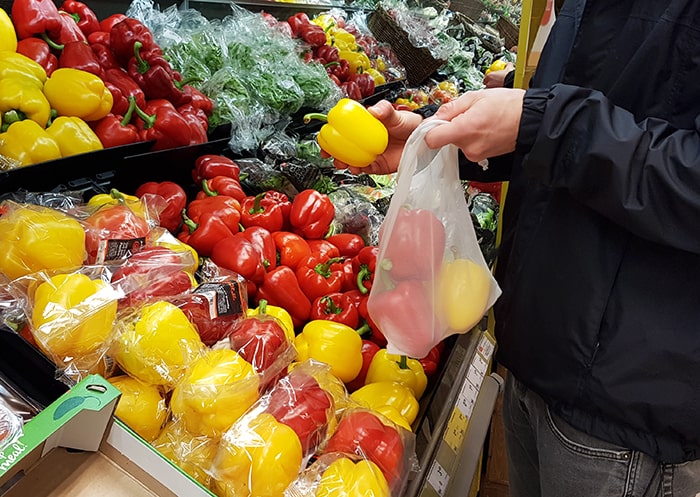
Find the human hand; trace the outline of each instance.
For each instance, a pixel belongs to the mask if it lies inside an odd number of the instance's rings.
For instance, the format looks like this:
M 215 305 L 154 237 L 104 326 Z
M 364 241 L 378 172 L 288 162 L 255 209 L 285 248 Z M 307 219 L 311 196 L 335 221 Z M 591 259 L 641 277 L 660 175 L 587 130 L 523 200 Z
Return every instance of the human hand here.
M 479 162 L 485 159 L 514 151 L 518 134 L 525 89 L 496 88 L 468 92 L 453 101 L 442 105 L 431 119 L 450 121 L 429 131 L 426 135 L 426 144 L 433 150 L 449 144 L 453 144 L 460 148 L 467 158 L 473 162 Z
M 366 167 L 361 168 L 353 167 L 334 158 L 334 166 L 339 169 L 348 169 L 354 174 L 364 173 L 373 174 L 388 174 L 396 172 L 407 139 L 423 119 L 422 116 L 409 111 L 398 111 L 387 100 L 381 100 L 367 110 L 375 117 L 384 124 L 387 129 L 389 137 L 388 145 L 385 151 L 375 159 L 373 163 Z M 322 152 L 323 156 L 328 157 L 328 154 Z
M 494 88 L 503 87 L 505 78 L 508 73 L 514 70 L 514 66 L 512 62 L 507 62 L 505 68 L 501 70 L 492 71 L 485 75 L 483 82 L 486 88 Z

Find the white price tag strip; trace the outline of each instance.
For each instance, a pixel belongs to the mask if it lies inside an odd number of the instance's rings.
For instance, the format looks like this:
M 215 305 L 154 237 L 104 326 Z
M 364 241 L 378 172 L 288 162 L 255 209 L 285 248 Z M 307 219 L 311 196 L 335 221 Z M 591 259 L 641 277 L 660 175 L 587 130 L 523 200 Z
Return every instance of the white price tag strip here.
M 438 494 L 442 497 L 446 490 L 449 482 L 450 476 L 446 470 L 441 466 L 437 460 L 434 460 L 432 465 L 428 474 L 428 482 Z

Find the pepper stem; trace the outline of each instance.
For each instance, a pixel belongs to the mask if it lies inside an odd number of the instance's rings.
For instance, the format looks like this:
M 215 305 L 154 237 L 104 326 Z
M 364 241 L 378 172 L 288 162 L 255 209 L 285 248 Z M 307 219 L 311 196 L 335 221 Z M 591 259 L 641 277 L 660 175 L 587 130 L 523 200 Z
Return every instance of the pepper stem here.
M 315 119 L 323 122 L 327 122 L 327 114 L 317 113 L 309 113 L 305 115 L 304 116 L 303 120 L 305 124 L 308 124 L 310 121 Z
M 318 264 L 314 267 L 314 271 L 321 276 L 327 279 L 331 277 L 331 272 L 330 268 L 332 264 L 338 263 L 343 261 L 343 257 L 334 257 L 336 258 L 331 258 L 324 262 Z
M 370 326 L 366 320 L 361 327 L 355 330 L 358 334 L 358 335 L 363 336 L 369 333 L 371 333 L 372 330 Z
M 330 296 L 325 296 L 321 298 L 321 302 L 325 307 L 325 314 L 334 314 L 338 315 L 344 310 L 336 304 Z
M 187 226 L 189 234 L 195 233 L 193 232 L 197 230 L 198 224 L 193 221 L 192 219 L 187 216 L 186 209 L 183 209 L 181 213 L 184 225 Z
M 397 363 L 398 363 L 400 369 L 410 369 L 407 364 L 407 356 L 401 354 L 400 359 Z
M 42 32 L 40 36 L 51 48 L 56 50 L 61 51 L 63 50 L 65 45 L 63 44 L 59 44 L 50 39 L 47 33 L 46 32 Z
M 136 100 L 134 96 L 128 96 L 129 106 L 120 123 L 122 127 L 123 126 L 127 126 L 131 121 L 132 117 L 137 105 Z
M 371 272 L 367 266 L 364 264 L 358 273 L 356 283 L 357 281 L 357 287 L 361 294 L 367 294 L 369 291 L 363 283 L 366 279 L 370 279 L 371 275 Z
M 267 305 L 268 303 L 266 299 L 261 299 L 259 302 L 259 314 L 266 314 L 267 309 Z
M 128 98 L 134 100 L 134 106 L 135 104 L 134 112 L 136 112 L 136 115 L 144 121 L 144 129 L 148 129 L 154 126 L 156 119 L 156 114 L 150 115 L 144 111 L 137 105 L 135 101 L 135 97 L 129 96 Z
M 262 193 L 257 194 L 254 199 L 253 205 L 254 206 L 249 209 L 249 214 L 253 215 L 254 214 L 259 214 L 265 212 L 264 208 L 261 204 L 262 199 L 265 197 L 266 192 L 262 192 Z
M 202 191 L 208 196 L 218 196 L 218 192 L 215 191 L 210 189 L 207 179 L 203 179 L 202 182 Z
M 137 71 L 141 74 L 145 74 L 150 68 L 150 64 L 142 58 L 140 54 L 140 50 L 144 45 L 139 41 L 135 41 L 133 47 L 134 51 L 134 55 L 137 63 Z

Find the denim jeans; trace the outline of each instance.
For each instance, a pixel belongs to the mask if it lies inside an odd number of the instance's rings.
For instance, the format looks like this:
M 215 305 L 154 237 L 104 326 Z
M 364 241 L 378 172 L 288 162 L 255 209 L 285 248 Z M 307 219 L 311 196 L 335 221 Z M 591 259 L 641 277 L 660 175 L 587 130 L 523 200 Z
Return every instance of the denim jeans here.
M 664 464 L 656 461 L 646 454 L 605 442 L 577 430 L 549 411 L 543 399 L 508 374 L 504 392 L 503 413 L 509 472 L 510 497 L 700 497 L 700 460 L 677 464 Z

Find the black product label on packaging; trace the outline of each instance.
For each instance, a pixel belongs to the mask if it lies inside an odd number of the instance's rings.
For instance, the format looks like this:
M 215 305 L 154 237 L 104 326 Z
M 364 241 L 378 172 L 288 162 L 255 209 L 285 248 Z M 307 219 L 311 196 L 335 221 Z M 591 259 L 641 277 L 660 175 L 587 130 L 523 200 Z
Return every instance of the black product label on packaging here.
M 145 244 L 145 237 L 139 237 L 141 238 L 127 239 L 115 239 L 101 240 L 99 244 L 98 251 L 96 258 L 96 263 L 100 264 L 105 262 L 116 261 L 126 259 L 137 252 L 139 252 Z
M 218 316 L 222 316 L 234 314 L 241 314 L 243 310 L 241 299 L 240 287 L 238 282 L 209 282 L 199 285 L 193 292 L 207 296 L 210 303 L 210 315 L 214 318 Z

